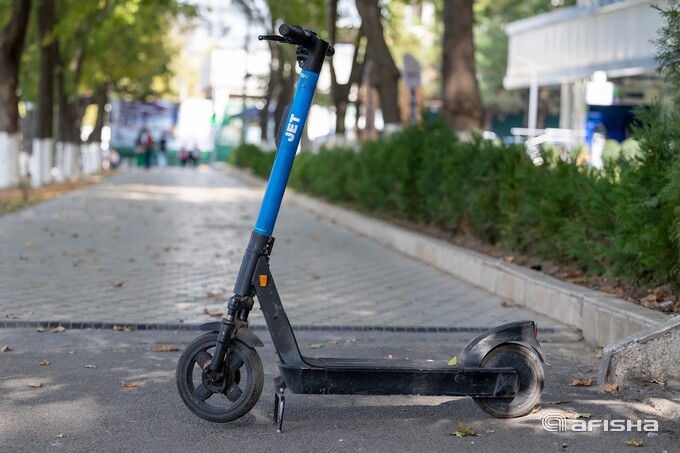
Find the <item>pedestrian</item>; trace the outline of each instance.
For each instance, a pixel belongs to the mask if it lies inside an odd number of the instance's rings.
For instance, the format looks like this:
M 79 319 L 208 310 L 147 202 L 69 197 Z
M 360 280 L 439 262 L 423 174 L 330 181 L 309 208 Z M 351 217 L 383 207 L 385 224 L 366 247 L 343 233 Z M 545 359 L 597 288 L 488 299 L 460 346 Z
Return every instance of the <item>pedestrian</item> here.
M 143 127 L 141 131 L 137 140 L 143 151 L 143 155 L 144 165 L 147 170 L 150 169 L 152 161 L 152 154 L 154 141 L 152 136 L 149 131 L 147 127 Z
M 178 155 L 180 162 L 181 167 L 185 167 L 189 158 L 189 153 L 184 145 L 182 145 L 178 154 Z
M 194 167 L 196 167 L 200 162 L 201 153 L 200 150 L 197 145 L 194 145 L 194 147 L 191 152 L 190 158 Z
M 157 163 L 160 168 L 167 166 L 167 131 L 163 131 L 160 138 L 157 156 Z

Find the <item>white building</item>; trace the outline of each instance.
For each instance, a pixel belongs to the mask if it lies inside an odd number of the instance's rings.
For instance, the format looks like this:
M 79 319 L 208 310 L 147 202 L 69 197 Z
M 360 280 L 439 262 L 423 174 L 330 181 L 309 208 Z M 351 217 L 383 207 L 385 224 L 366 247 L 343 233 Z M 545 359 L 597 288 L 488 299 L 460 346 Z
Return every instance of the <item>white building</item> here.
M 505 28 L 509 38 L 508 66 L 504 82 L 505 89 L 533 88 L 534 99 L 538 86 L 559 89 L 561 95 L 560 128 L 574 130 L 581 139 L 588 140 L 594 126 L 599 122 L 606 128 L 608 137 L 621 141 L 629 135 L 633 106 L 648 105 L 662 94 L 663 84 L 656 74 L 655 49 L 654 41 L 663 22 L 659 12 L 651 5 L 665 5 L 665 0 L 580 0 L 577 5 L 511 23 Z M 594 73 L 600 79 L 605 75 L 609 83 L 592 84 Z M 535 113 L 535 105 L 530 107 L 529 129 L 536 124 L 530 119 Z

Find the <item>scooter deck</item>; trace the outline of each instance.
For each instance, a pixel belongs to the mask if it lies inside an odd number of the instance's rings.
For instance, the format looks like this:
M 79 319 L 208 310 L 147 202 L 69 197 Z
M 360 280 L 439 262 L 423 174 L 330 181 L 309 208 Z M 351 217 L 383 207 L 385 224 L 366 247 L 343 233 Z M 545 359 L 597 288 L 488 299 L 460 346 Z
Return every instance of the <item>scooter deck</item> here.
M 278 366 L 288 389 L 294 393 L 305 394 L 347 394 L 370 395 L 415 395 L 468 396 L 510 398 L 514 397 L 518 389 L 518 374 L 513 368 L 485 368 L 450 366 L 443 367 L 424 360 L 405 360 L 350 358 L 311 358 L 302 356 L 303 360 L 308 366 Z

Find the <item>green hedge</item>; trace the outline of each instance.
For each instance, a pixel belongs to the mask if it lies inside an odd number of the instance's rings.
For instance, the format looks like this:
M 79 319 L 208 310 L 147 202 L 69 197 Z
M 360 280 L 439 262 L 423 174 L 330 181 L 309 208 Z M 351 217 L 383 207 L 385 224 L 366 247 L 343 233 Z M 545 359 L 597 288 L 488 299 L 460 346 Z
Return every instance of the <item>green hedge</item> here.
M 318 154 L 301 153 L 296 158 L 289 184 L 296 189 L 335 202 L 350 203 L 361 210 L 432 225 L 459 234 L 471 234 L 492 244 L 500 244 L 512 250 L 573 265 L 585 271 L 629 278 L 644 284 L 661 284 L 676 282 L 680 263 L 678 248 L 680 240 L 680 171 L 671 143 L 680 143 L 671 122 L 666 129 L 653 125 L 656 120 L 651 113 L 639 129 L 645 146 L 635 152 L 610 152 L 604 170 L 591 169 L 563 162 L 546 151 L 543 165 L 535 166 L 520 145 L 502 146 L 479 139 L 463 143 L 444 125 L 438 122 L 406 129 L 383 140 L 365 144 L 359 151 L 340 149 L 321 150 Z M 268 177 L 274 158 L 274 152 L 263 152 L 251 145 L 233 150 L 229 160 L 235 165 L 252 168 L 257 175 Z

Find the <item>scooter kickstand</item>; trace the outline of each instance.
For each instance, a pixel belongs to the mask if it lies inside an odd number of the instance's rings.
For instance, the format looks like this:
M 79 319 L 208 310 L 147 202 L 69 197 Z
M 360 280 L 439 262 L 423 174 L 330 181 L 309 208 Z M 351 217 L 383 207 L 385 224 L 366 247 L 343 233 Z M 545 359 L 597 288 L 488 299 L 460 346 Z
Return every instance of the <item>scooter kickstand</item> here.
M 276 389 L 275 398 L 275 402 L 273 418 L 273 423 L 277 425 L 277 433 L 282 433 L 283 418 L 285 407 L 285 397 L 284 393 L 285 389 L 285 384 L 280 377 L 275 380 Z

